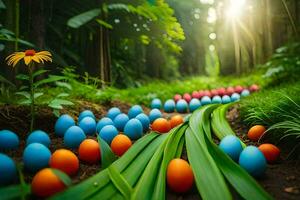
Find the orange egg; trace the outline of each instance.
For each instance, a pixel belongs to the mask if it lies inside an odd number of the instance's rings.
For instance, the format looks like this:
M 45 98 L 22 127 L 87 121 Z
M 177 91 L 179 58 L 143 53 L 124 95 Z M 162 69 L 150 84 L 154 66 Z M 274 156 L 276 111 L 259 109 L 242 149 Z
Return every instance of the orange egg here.
M 184 121 L 183 117 L 180 115 L 175 115 L 171 117 L 170 122 L 171 128 L 173 128 L 183 123 Z
M 160 133 L 166 133 L 170 131 L 171 127 L 171 126 L 170 122 L 163 118 L 159 118 L 155 120 L 151 126 L 152 130 Z
M 272 144 L 271 144 L 265 143 L 267 144 L 262 144 L 258 147 L 261 152 L 262 150 L 262 152 L 264 155 L 268 163 L 273 163 L 279 158 L 280 152 L 279 148 Z
M 132 143 L 130 139 L 130 138 L 125 135 L 121 134 L 118 135 L 112 140 L 111 147 L 112 150 L 116 155 L 121 156 L 131 147 Z
M 33 194 L 40 197 L 48 197 L 56 193 L 63 191 L 66 187 L 66 185 L 60 180 L 58 176 L 56 176 L 50 168 L 45 168 L 38 172 L 34 177 L 32 181 L 31 188 Z
M 62 171 L 71 176 L 76 174 L 79 168 L 79 161 L 77 157 L 72 151 L 64 149 L 58 149 L 60 150 L 56 150 L 52 155 L 49 163 L 50 167 L 58 169 Z
M 248 132 L 248 138 L 253 141 L 258 141 L 261 136 L 263 135 L 266 130 L 264 126 L 260 125 L 256 125 L 252 127 L 251 127 Z
M 99 162 L 101 159 L 101 155 L 99 143 L 94 140 L 90 139 L 86 139 L 80 144 L 79 149 L 79 157 L 82 161 L 92 164 L 100 163 Z
M 182 193 L 186 192 L 190 189 L 192 188 L 194 181 L 194 177 L 193 172 L 188 162 L 182 159 L 173 159 L 169 164 L 167 170 L 167 183 L 170 188 L 171 189 L 175 192 Z

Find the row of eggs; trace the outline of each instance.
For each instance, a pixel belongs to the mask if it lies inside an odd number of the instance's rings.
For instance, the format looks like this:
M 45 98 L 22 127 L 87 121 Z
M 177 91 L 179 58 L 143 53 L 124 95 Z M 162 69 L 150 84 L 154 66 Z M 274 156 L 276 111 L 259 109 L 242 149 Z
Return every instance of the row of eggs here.
M 242 96 L 237 93 L 233 93 L 231 96 L 225 95 L 221 97 L 217 95 L 212 98 L 208 96 L 203 96 L 200 100 L 196 98 L 192 98 L 189 102 L 184 99 L 180 99 L 177 101 L 170 99 L 166 101 L 165 102 L 163 106 L 164 111 L 168 113 L 171 113 L 175 111 L 175 110 L 180 113 L 185 113 L 189 111 L 192 112 L 199 108 L 200 107 L 209 104 L 225 104 L 237 101 L 239 101 L 241 97 Z M 150 107 L 153 109 L 161 109 L 162 107 L 162 103 L 160 99 L 157 98 L 152 100 Z M 247 93 L 247 95 L 241 95 L 243 96 L 247 96 L 251 93 Z

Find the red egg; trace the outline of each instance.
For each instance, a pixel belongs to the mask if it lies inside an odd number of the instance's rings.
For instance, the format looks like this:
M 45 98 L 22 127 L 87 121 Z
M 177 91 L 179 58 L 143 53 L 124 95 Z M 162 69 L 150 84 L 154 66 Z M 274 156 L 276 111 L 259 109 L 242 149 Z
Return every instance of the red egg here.
M 255 84 L 254 84 L 250 86 L 249 89 L 251 92 L 254 92 L 259 90 L 259 86 Z
M 182 96 L 180 94 L 176 94 L 174 97 L 174 101 L 176 102 L 181 99 L 182 99 Z
M 228 87 L 226 90 L 226 94 L 230 96 L 235 92 L 235 89 L 232 87 Z
M 192 99 L 193 98 L 199 99 L 200 97 L 199 92 L 197 91 L 193 91 L 192 95 Z
M 215 89 L 213 89 L 210 91 L 212 96 L 214 96 L 218 95 L 218 91 Z
M 205 90 L 204 93 L 203 97 L 204 96 L 212 97 L 212 95 L 210 91 L 209 90 Z
M 241 86 L 239 85 L 235 87 L 235 92 L 240 94 L 243 90 L 244 88 Z
M 186 93 L 183 95 L 183 99 L 187 101 L 188 104 L 190 102 L 192 98 L 190 94 Z
M 203 97 L 204 95 L 204 91 L 203 90 L 199 90 L 198 93 L 199 95 L 199 99 Z
M 218 88 L 217 91 L 218 91 L 218 95 L 223 96 L 225 95 L 226 91 L 226 90 L 223 86 L 222 88 Z
M 262 150 L 262 152 L 264 155 L 268 163 L 273 163 L 279 158 L 280 152 L 279 148 L 272 144 L 271 144 L 265 143 L 267 144 L 262 144 L 258 147 L 261 152 Z

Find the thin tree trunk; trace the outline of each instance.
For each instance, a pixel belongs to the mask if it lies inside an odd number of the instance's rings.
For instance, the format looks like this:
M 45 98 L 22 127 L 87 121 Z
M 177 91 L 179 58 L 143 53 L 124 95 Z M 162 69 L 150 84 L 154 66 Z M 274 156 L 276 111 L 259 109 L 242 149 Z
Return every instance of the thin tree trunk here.
M 266 32 L 267 30 L 267 36 L 266 34 L 267 38 L 266 38 L 267 40 L 267 57 L 270 57 L 272 55 L 273 51 L 273 33 L 272 35 L 273 30 L 272 25 L 272 17 L 271 8 L 271 4 L 270 0 L 266 0 L 266 5 L 265 3 L 266 9 L 266 23 L 267 27 Z

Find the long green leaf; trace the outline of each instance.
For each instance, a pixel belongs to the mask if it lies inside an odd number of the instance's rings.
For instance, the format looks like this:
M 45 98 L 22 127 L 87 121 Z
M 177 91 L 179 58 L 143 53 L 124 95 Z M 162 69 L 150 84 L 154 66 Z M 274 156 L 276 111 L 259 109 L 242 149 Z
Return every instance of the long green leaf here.
M 101 159 L 102 167 L 101 165 L 102 169 L 103 169 L 107 168 L 110 164 L 114 162 L 117 158 L 113 152 L 112 151 L 110 147 L 100 136 L 101 135 L 97 135 L 97 139 L 98 139 L 99 146 L 101 153 Z
M 0 199 L 3 200 L 18 200 L 22 199 L 22 196 L 26 196 L 30 194 L 31 192 L 31 188 L 29 184 L 24 185 L 20 184 L 21 185 L 15 185 L 2 188 L 0 188 Z
M 80 14 L 73 17 L 68 20 L 67 25 L 70 27 L 74 28 L 78 28 L 82 26 L 89 22 L 93 19 L 100 15 L 101 11 L 100 7 L 99 9 L 93 9 Z
M 56 169 L 52 169 L 54 168 L 51 169 L 54 174 L 59 177 L 59 179 L 66 185 L 64 186 L 69 186 L 67 187 L 71 186 L 72 182 L 71 178 L 65 173 L 60 170 Z
M 66 79 L 67 78 L 63 76 L 51 75 L 48 77 L 49 78 L 43 79 L 34 83 L 33 85 L 36 89 L 37 88 L 42 85 L 55 82 L 57 81 Z

